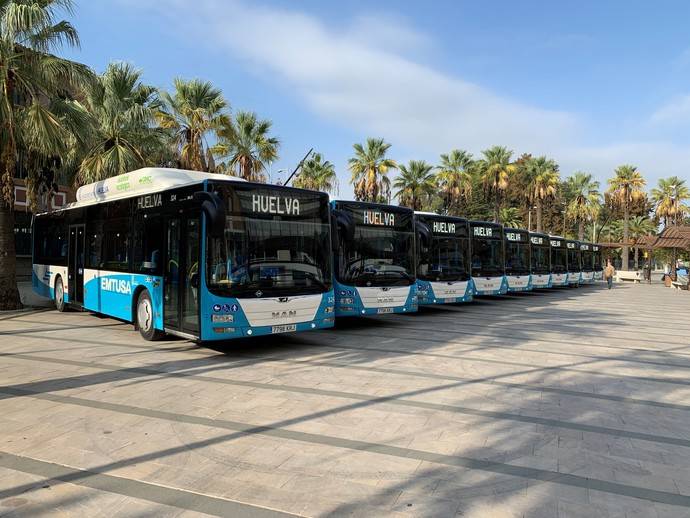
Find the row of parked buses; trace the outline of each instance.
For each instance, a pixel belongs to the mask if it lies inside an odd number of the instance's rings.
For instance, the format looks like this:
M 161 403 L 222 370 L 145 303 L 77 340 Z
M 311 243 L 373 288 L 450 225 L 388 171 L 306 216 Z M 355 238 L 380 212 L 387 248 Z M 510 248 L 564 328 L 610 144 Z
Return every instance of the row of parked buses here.
M 145 339 L 155 339 L 167 333 L 197 340 L 216 340 L 332 327 L 336 317 L 417 311 L 418 305 L 467 302 L 476 296 L 586 283 L 601 278 L 602 258 L 599 246 L 487 223 L 427 213 L 415 213 L 403 207 L 348 201 L 330 201 L 325 193 L 280 186 L 252 183 L 228 176 L 173 169 L 146 168 L 78 188 L 75 202 L 61 210 L 35 216 L 33 224 L 33 289 L 39 294 L 53 299 L 60 312 L 70 307 L 104 314 L 133 323 Z

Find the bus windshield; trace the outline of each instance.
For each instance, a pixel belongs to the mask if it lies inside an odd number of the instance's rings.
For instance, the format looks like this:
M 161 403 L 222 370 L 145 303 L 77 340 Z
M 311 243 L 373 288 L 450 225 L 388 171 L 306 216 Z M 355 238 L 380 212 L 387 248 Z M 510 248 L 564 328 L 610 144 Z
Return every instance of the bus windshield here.
M 468 259 L 469 245 L 467 237 L 441 236 L 432 236 L 429 247 L 421 250 L 417 273 L 417 278 L 427 281 L 463 281 L 469 279 Z
M 582 250 L 581 252 L 582 266 L 582 270 L 588 272 L 593 271 L 593 252 L 589 250 Z
M 530 264 L 529 243 L 506 242 L 506 274 L 510 275 L 529 274 Z
M 531 272 L 535 274 L 546 274 L 550 273 L 550 250 L 548 245 L 546 246 L 532 245 L 531 250 Z
M 353 241 L 341 242 L 339 248 L 339 279 L 342 283 L 360 287 L 367 286 L 404 286 L 411 285 L 414 281 L 414 241 L 412 231 L 404 231 L 392 228 L 356 225 Z
M 566 250 L 563 248 L 557 248 L 553 247 L 551 250 L 551 271 L 555 273 L 562 273 L 566 272 Z
M 490 239 L 474 237 L 472 241 L 472 275 L 477 276 L 504 275 L 504 252 L 502 239 Z
M 210 290 L 224 296 L 241 297 L 264 297 L 321 293 L 331 289 L 330 233 L 326 198 L 319 200 L 318 194 L 276 190 L 269 192 L 271 198 L 262 207 L 263 197 L 270 197 L 257 190 L 248 190 L 243 186 L 229 188 L 225 195 L 226 201 L 231 196 L 233 210 L 227 215 L 222 238 L 210 238 L 207 253 L 207 283 Z M 298 200 L 301 208 L 289 215 L 279 213 L 281 200 Z

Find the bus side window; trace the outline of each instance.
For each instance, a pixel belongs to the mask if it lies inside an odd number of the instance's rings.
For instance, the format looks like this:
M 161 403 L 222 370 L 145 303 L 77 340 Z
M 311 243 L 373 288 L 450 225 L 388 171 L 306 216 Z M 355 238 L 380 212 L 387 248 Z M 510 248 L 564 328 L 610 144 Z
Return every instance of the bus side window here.
M 163 248 L 163 227 L 161 217 L 156 214 L 148 214 L 135 216 L 134 225 L 135 230 L 134 237 L 133 257 L 134 265 L 134 271 L 141 273 L 154 274 L 160 275 L 162 273 L 161 252 Z

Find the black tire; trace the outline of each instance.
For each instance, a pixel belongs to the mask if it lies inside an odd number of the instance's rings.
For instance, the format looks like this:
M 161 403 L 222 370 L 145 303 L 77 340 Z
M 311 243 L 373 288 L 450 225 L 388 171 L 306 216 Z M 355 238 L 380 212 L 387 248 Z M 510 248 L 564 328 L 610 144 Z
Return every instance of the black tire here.
M 64 299 L 65 294 L 64 285 L 61 276 L 57 276 L 55 283 L 54 292 L 54 298 L 56 309 L 60 312 L 64 312 L 67 308 L 67 304 Z
M 137 299 L 135 315 L 135 325 L 144 339 L 148 341 L 154 341 L 159 339 L 163 336 L 162 332 L 154 328 L 154 324 L 153 307 L 150 295 L 148 291 L 144 289 L 139 295 Z

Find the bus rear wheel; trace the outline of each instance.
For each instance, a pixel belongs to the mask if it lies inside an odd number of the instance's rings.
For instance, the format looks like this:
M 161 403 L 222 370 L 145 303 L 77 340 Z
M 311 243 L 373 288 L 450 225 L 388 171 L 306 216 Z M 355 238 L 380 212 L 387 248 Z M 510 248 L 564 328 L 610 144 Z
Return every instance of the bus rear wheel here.
M 59 312 L 63 312 L 67 309 L 67 305 L 65 301 L 65 292 L 63 283 L 62 278 L 58 276 L 55 283 L 54 292 L 54 297 L 56 308 Z
M 142 291 L 137 300 L 136 311 L 136 325 L 142 337 L 148 341 L 153 341 L 159 339 L 164 334 L 154 328 L 154 320 L 153 307 L 150 295 L 148 291 Z

